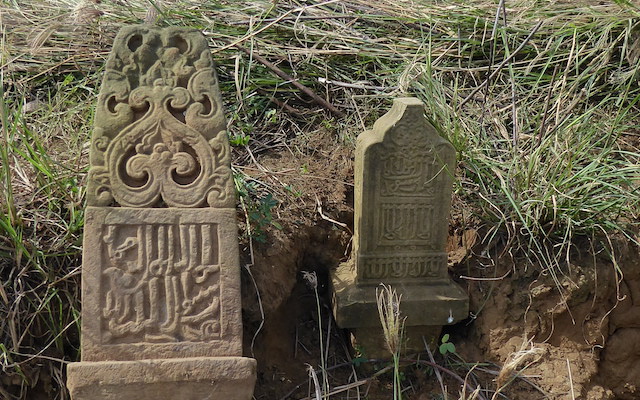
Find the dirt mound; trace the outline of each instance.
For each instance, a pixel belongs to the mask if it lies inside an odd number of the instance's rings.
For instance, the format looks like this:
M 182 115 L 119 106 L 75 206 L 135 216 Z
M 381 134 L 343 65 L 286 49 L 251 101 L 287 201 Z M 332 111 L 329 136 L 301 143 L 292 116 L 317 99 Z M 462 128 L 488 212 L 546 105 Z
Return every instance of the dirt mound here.
M 485 270 L 483 280 L 470 281 L 469 287 L 473 304 L 477 314 L 474 322 L 468 326 L 467 345 L 479 346 L 480 354 L 469 354 L 473 361 L 492 360 L 510 369 L 511 375 L 521 373 L 535 384 L 539 393 L 530 397 L 520 394 L 517 398 L 538 398 L 543 394 L 548 398 L 574 398 L 601 399 L 607 392 L 597 385 L 600 353 L 607 340 L 608 333 L 609 315 L 615 304 L 615 274 L 612 265 L 604 260 L 582 260 L 570 267 L 571 274 L 555 276 L 563 290 L 561 294 L 552 275 L 532 266 L 524 268 L 514 260 L 498 259 L 495 266 Z

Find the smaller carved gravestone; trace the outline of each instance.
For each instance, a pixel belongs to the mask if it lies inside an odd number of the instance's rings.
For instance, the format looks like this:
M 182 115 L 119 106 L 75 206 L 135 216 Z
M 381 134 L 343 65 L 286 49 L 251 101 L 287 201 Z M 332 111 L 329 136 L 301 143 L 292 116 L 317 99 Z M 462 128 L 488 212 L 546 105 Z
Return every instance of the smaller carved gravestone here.
M 350 329 L 355 339 L 369 357 L 383 356 L 385 349 L 376 301 L 376 287 L 381 283 L 390 284 L 401 296 L 401 312 L 406 318 L 405 334 L 409 351 L 425 349 L 421 336 L 434 337 L 443 326 L 465 319 L 468 313 L 468 296 L 459 286 L 450 280 L 447 270 L 447 254 L 445 250 L 455 159 L 455 151 L 449 142 L 440 137 L 424 115 L 424 104 L 416 98 L 400 98 L 395 100 L 392 109 L 375 123 L 373 130 L 362 133 L 357 139 L 355 169 L 355 227 L 352 256 L 333 273 L 334 313 L 339 327 Z
M 94 134 L 92 138 L 83 256 L 81 361 L 68 366 L 68 385 L 73 400 L 162 399 L 197 400 L 247 400 L 251 398 L 256 377 L 256 360 L 242 357 L 242 333 L 239 260 L 234 190 L 230 166 L 230 154 L 217 78 L 205 38 L 198 31 L 182 28 L 160 29 L 148 26 L 125 27 L 119 33 L 108 61 L 96 111 Z

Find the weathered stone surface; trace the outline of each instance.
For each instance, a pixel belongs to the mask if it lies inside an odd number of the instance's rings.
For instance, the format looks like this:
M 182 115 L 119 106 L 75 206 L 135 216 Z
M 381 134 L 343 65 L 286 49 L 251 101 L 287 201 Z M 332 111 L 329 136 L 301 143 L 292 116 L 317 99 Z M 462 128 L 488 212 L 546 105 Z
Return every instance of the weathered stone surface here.
M 445 249 L 455 161 L 455 151 L 449 142 L 440 136 L 424 116 L 424 104 L 416 98 L 400 98 L 395 100 L 392 109 L 375 123 L 373 130 L 362 133 L 357 139 L 355 169 L 355 226 L 352 257 L 332 274 L 334 312 L 338 325 L 343 328 L 353 328 L 353 333 L 360 343 L 378 343 L 374 328 L 380 327 L 374 288 L 381 283 L 389 284 L 402 296 L 401 311 L 406 318 L 407 332 L 436 332 L 428 326 L 440 326 L 457 322 L 468 316 L 468 297 L 462 289 L 450 280 L 447 270 L 447 254 Z M 422 348 L 422 341 L 417 337 L 410 340 Z
M 178 400 L 251 400 L 256 378 L 256 363 L 254 359 L 239 357 L 217 357 L 215 358 L 190 358 L 161 360 L 85 362 L 69 364 L 69 378 L 67 383 L 73 400 L 122 400 L 126 399 L 143 400 L 173 399 Z
M 240 356 L 242 352 L 242 332 L 239 263 L 235 209 L 148 209 L 90 207 L 86 210 L 84 243 L 83 280 L 82 361 L 88 361 L 211 356 Z
M 162 29 L 149 26 L 124 27 L 117 36 L 108 61 L 96 111 L 94 132 L 91 143 L 87 209 L 85 216 L 82 289 L 83 308 L 81 350 L 82 362 L 68 365 L 68 385 L 74 400 L 122 399 L 251 399 L 256 376 L 255 360 L 242 357 L 242 330 L 239 263 L 235 200 L 226 127 L 215 71 L 205 39 L 198 31 L 175 27 Z
M 229 169 L 230 153 L 223 110 L 214 67 L 205 39 L 198 31 L 179 27 L 161 29 L 149 26 L 130 26 L 122 29 L 117 36 L 108 60 L 95 114 L 95 127 L 91 143 L 89 181 L 87 193 L 88 204 L 94 206 L 116 205 L 135 207 L 200 207 L 205 206 L 231 208 L 235 206 L 233 183 Z
M 376 285 L 383 281 L 389 283 L 411 281 L 415 283 L 447 279 L 447 254 L 445 248 L 453 178 L 455 167 L 455 151 L 450 143 L 441 137 L 424 117 L 424 105 L 420 100 L 413 98 L 396 99 L 391 110 L 376 122 L 373 129 L 358 136 L 356 151 L 355 182 L 355 224 L 354 247 L 358 283 Z
M 402 315 L 407 317 L 406 326 L 437 325 L 447 325 L 461 321 L 468 316 L 468 296 L 456 283 L 449 281 L 430 284 L 413 284 L 409 282 L 392 286 L 401 297 L 401 309 Z M 353 259 L 341 265 L 332 275 L 334 314 L 338 325 L 342 328 L 372 328 L 381 326 L 377 307 L 375 287 L 357 284 L 355 269 L 353 267 Z

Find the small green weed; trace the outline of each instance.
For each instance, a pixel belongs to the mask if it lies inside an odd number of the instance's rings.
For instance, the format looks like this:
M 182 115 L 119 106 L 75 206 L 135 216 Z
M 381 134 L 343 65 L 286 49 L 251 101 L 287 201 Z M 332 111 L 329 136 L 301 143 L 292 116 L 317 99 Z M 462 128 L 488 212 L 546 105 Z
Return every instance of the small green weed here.
M 354 348 L 355 355 L 356 356 L 352 358 L 352 362 L 355 367 L 359 367 L 362 364 L 368 361 L 364 348 L 360 345 L 356 344 Z
M 454 354 L 456 353 L 456 349 L 455 345 L 451 342 L 449 341 L 450 337 L 450 335 L 448 334 L 444 334 L 441 340 L 441 343 L 439 347 L 439 352 L 443 355 L 449 354 Z
M 233 146 L 247 146 L 251 140 L 251 136 L 248 135 L 239 134 L 232 136 L 229 140 L 230 144 Z
M 295 198 L 298 198 L 302 197 L 303 193 L 301 190 L 297 189 L 296 189 L 291 185 L 286 185 L 284 188 L 287 192 L 292 194 Z
M 258 189 L 258 185 L 255 181 L 246 179 L 245 175 L 238 173 L 234 173 L 234 183 L 247 217 L 247 228 L 246 233 L 252 239 L 263 244 L 266 240 L 266 230 L 270 225 L 278 229 L 282 229 L 282 225 L 274 219 L 272 211 L 279 203 L 274 197 L 272 193 L 261 193 Z

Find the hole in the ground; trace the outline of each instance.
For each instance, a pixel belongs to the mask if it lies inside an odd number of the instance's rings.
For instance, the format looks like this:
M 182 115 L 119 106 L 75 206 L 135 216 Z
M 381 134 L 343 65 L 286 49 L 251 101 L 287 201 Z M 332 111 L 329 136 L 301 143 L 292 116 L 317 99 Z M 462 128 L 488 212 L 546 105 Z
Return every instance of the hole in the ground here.
M 331 224 L 322 220 L 319 225 L 297 232 L 292 236 L 272 238 L 269 247 L 255 249 L 256 268 L 254 274 L 266 306 L 273 309 L 267 313 L 264 323 L 254 342 L 254 355 L 258 362 L 259 381 L 256 387 L 256 398 L 282 398 L 298 384 L 308 379 L 308 364 L 319 370 L 322 355 L 328 366 L 343 363 L 347 360 L 346 348 L 341 331 L 336 327 L 331 314 L 329 291 L 330 270 L 334 268 L 343 260 L 347 240 L 344 233 Z M 316 293 L 305 274 L 315 274 L 317 282 L 318 297 Z M 246 341 L 250 342 L 258 324 L 252 322 L 247 335 Z M 255 297 L 255 289 L 247 287 L 244 295 L 249 296 L 249 290 Z M 346 382 L 349 377 L 342 377 Z M 322 342 L 319 336 L 322 331 Z

